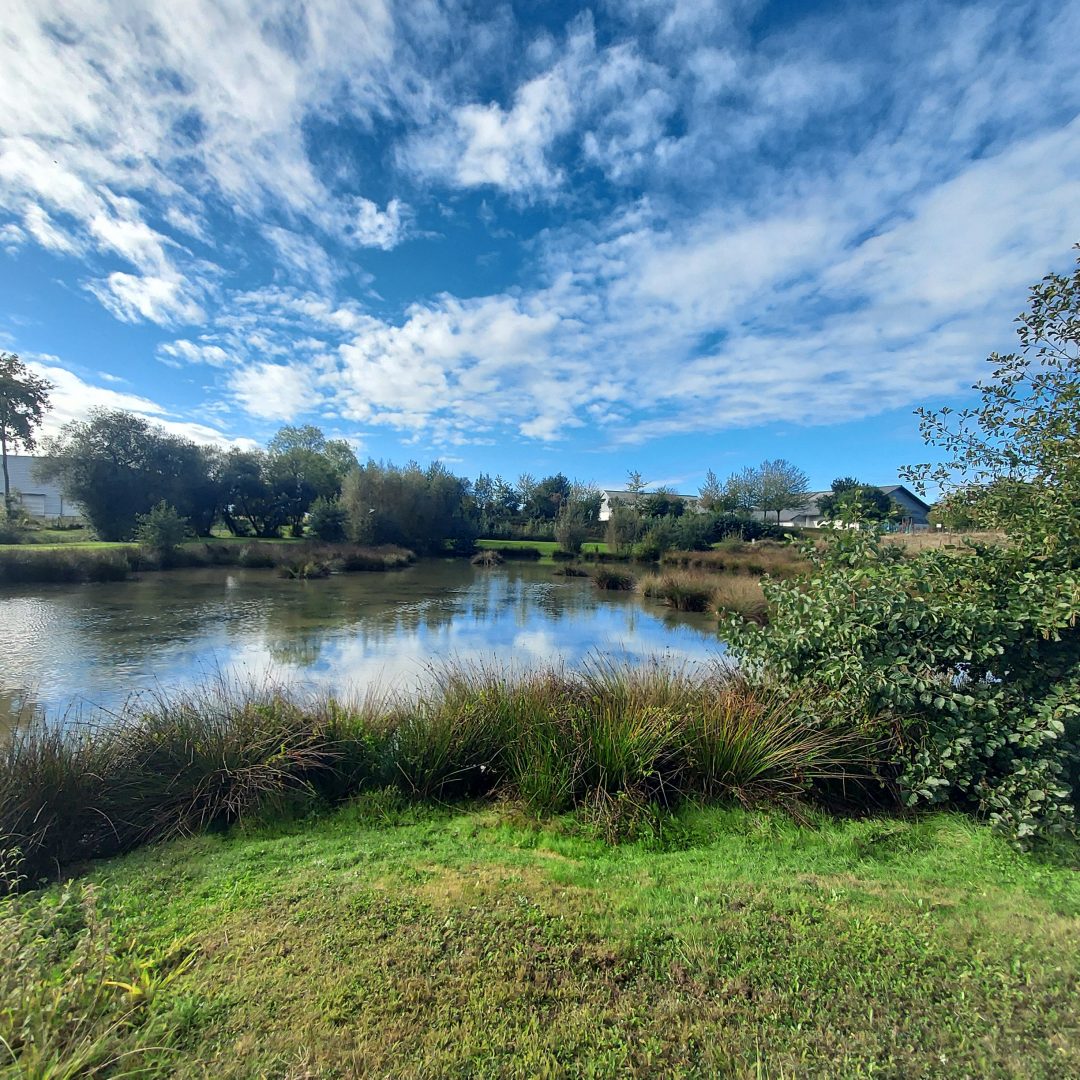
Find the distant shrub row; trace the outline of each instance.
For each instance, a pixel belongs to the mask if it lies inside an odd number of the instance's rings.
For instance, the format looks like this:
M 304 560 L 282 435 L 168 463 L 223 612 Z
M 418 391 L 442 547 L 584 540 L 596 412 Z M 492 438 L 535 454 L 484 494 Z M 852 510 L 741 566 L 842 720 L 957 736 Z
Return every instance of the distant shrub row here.
M 122 580 L 137 572 L 188 567 L 215 566 L 237 566 L 252 569 L 265 568 L 270 569 L 310 564 L 324 567 L 327 572 L 376 571 L 400 568 L 415 560 L 412 552 L 393 546 L 375 547 L 302 544 L 284 544 L 190 543 L 168 552 L 154 554 L 136 545 L 110 548 L 58 547 L 54 548 L 34 547 L 0 549 L 0 584 L 105 582 Z M 319 576 L 315 574 L 297 574 L 291 576 Z

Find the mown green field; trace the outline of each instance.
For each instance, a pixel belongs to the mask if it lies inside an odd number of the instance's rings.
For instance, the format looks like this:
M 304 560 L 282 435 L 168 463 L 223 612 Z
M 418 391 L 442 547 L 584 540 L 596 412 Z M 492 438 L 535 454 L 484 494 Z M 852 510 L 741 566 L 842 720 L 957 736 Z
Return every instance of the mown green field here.
M 479 810 L 420 807 L 377 793 L 331 815 L 285 826 L 176 842 L 93 867 L 74 882 L 12 899 L 0 925 L 0 1027 L 12 1076 L 347 1077 L 1047 1077 L 1080 1076 L 1080 851 L 1063 847 L 1054 858 L 1016 854 L 1001 838 L 959 816 L 795 823 L 781 813 L 688 809 L 635 842 L 613 848 L 593 837 L 581 815 L 538 827 L 509 805 Z
M 27 532 L 25 540 L 21 543 L 0 543 L 0 548 L 43 548 L 47 549 L 72 548 L 106 550 L 110 548 L 133 548 L 137 542 L 133 540 L 87 540 L 85 529 L 33 529 Z M 216 533 L 212 539 L 212 543 L 301 543 L 306 542 L 295 537 L 272 537 L 267 540 L 255 540 L 251 537 L 235 537 L 228 534 L 219 537 Z M 206 543 L 208 537 L 196 537 L 186 543 Z
M 532 541 L 512 540 L 480 539 L 475 542 L 478 548 L 498 549 L 503 548 L 531 548 L 540 551 L 543 556 L 550 557 L 558 548 L 558 544 L 554 541 Z M 609 552 L 608 544 L 601 542 L 585 542 L 582 546 L 582 550 L 586 552 Z

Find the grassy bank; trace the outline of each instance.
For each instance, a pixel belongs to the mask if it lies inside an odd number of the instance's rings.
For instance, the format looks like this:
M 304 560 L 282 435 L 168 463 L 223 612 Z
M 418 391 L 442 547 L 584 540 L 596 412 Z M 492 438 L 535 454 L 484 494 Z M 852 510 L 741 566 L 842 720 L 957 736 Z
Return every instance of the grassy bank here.
M 476 540 L 476 548 L 498 551 L 504 558 L 553 558 L 560 547 L 555 541 L 523 541 L 488 539 Z M 602 542 L 585 542 L 582 547 L 582 552 L 587 554 L 608 553 L 607 545 Z
M 213 683 L 186 696 L 168 697 L 97 727 L 34 723 L 16 728 L 0 752 L 0 878 L 21 875 L 33 882 L 81 860 L 116 854 L 162 838 L 217 829 L 260 814 L 292 814 L 388 785 L 411 797 L 441 800 L 513 797 L 539 817 L 583 806 L 616 838 L 657 806 L 674 806 L 689 800 L 736 800 L 745 804 L 791 799 L 848 800 L 871 763 L 871 737 L 853 724 L 817 719 L 806 697 L 766 684 L 756 685 L 722 667 L 701 674 L 654 664 L 636 668 L 597 663 L 580 670 L 553 670 L 521 675 L 459 667 L 444 671 L 431 687 L 415 695 L 380 698 L 348 706 L 329 700 L 302 703 L 270 691 L 256 695 Z M 853 780 L 847 793 L 835 786 L 841 779 Z
M 1074 848 L 1050 862 L 1016 854 L 986 829 L 949 814 L 908 821 L 792 821 L 782 813 L 690 808 L 619 848 L 608 847 L 579 813 L 537 827 L 509 806 L 454 811 L 404 804 L 395 793 L 374 793 L 332 814 L 292 824 L 177 841 L 94 867 L 77 882 L 0 901 L 0 1074 L 13 1076 L 286 1077 L 346 1076 L 866 1078 L 1057 1078 L 1080 1075 L 1080 884 Z
M 244 568 L 271 568 L 289 572 L 289 576 L 319 576 L 322 571 L 333 572 L 388 570 L 406 566 L 415 559 L 411 552 L 397 547 L 366 547 L 351 545 L 327 545 L 309 542 L 281 543 L 255 541 L 233 542 L 212 541 L 186 543 L 167 555 L 154 554 L 136 545 L 97 544 L 50 546 L 13 546 L 0 548 L 0 585 L 30 583 L 68 583 L 123 580 L 133 574 L 164 569 L 210 566 L 236 566 Z

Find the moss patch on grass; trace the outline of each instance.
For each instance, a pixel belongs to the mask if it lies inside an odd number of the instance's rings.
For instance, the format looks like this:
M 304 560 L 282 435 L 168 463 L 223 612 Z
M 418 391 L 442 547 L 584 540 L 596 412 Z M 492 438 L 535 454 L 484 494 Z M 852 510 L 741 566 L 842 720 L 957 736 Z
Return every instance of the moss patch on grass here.
M 577 816 L 539 827 L 509 807 L 461 812 L 403 804 L 395 797 L 376 793 L 332 815 L 286 826 L 177 842 L 97 866 L 78 882 L 7 900 L 0 926 L 0 1034 L 14 1049 L 13 1075 L 38 1075 L 43 1053 L 61 1061 L 73 1037 L 99 1049 L 80 1075 L 108 1075 L 108 1060 L 159 1076 L 436 1076 L 1057 1077 L 1080 1074 L 1080 1019 L 1074 1006 L 1080 972 L 1080 884 L 1074 847 L 1042 860 L 1014 853 L 1000 838 L 960 817 L 796 823 L 779 813 L 689 809 L 617 849 L 593 838 Z

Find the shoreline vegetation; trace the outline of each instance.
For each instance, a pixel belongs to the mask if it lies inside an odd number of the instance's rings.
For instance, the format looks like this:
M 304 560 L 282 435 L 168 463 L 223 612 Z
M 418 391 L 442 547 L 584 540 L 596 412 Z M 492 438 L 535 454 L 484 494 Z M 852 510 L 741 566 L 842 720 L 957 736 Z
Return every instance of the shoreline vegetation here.
M 479 540 L 471 552 L 471 563 L 479 567 L 496 567 L 506 561 L 561 562 L 563 577 L 592 577 L 598 588 L 638 592 L 680 611 L 734 613 L 762 623 L 767 617 L 767 606 L 758 580 L 766 574 L 782 579 L 804 572 L 810 566 L 792 545 L 768 540 L 752 543 L 727 540 L 709 551 L 669 551 L 658 561 L 607 552 L 601 544 L 589 545 L 579 554 L 560 551 L 556 544 L 511 543 Z M 302 579 L 319 578 L 342 572 L 395 570 L 414 563 L 416 553 L 395 545 L 370 546 L 309 540 L 269 541 L 232 538 L 187 541 L 163 552 L 138 544 L 77 544 L 0 546 L 0 585 L 123 581 L 149 571 L 220 566 L 275 570 L 283 577 Z M 642 576 L 606 564 L 631 564 L 642 567 L 662 567 L 663 573 Z M 446 557 L 469 555 L 470 551 L 446 551 Z
M 173 569 L 218 566 L 233 566 L 251 569 L 275 569 L 284 576 L 299 577 L 324 576 L 331 572 L 376 571 L 397 569 L 411 564 L 416 559 L 413 551 L 392 545 L 372 546 L 310 542 L 279 543 L 260 541 L 228 542 L 210 540 L 185 543 L 167 552 L 155 552 L 137 544 L 111 545 L 101 547 L 68 545 L 54 547 L 36 546 L 16 546 L 0 548 L 0 585 L 121 581 L 143 572 Z
M 883 768 L 882 733 L 872 725 L 827 718 L 807 694 L 747 678 L 724 665 L 692 670 L 654 662 L 637 668 L 597 659 L 580 668 L 522 673 L 454 665 L 433 671 L 431 685 L 409 695 L 372 695 L 351 705 L 328 697 L 304 702 L 273 686 L 255 690 L 218 681 L 188 692 L 137 700 L 127 711 L 98 723 L 32 719 L 17 725 L 4 741 L 0 766 L 0 880 L 33 885 L 73 865 L 172 837 L 214 831 L 250 819 L 292 815 L 392 786 L 404 797 L 437 802 L 512 798 L 536 818 L 586 808 L 615 840 L 652 814 L 689 802 L 814 804 L 849 809 L 899 803 Z
M 820 805 L 847 810 L 900 803 L 882 762 L 888 755 L 876 726 L 831 718 L 809 694 L 749 679 L 722 663 L 696 671 L 655 662 L 635 667 L 597 658 L 580 668 L 521 673 L 459 664 L 433 670 L 431 684 L 411 694 L 373 694 L 350 704 L 330 698 L 300 700 L 278 687 L 244 688 L 219 680 L 190 691 L 152 696 L 97 724 L 29 717 L 4 739 L 0 764 L 0 879 L 33 885 L 73 865 L 177 836 L 208 832 L 250 819 L 291 815 L 389 786 L 420 800 L 512 799 L 538 818 L 586 807 L 616 840 L 652 813 L 691 801 Z

